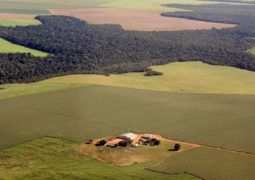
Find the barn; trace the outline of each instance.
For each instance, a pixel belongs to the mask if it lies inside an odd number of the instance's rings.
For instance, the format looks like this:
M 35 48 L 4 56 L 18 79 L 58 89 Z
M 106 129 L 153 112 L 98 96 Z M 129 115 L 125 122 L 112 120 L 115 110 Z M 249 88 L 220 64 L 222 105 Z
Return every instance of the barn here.
M 119 135 L 117 138 L 127 140 L 133 141 L 134 139 L 138 137 L 138 135 L 131 132 L 127 132 L 129 133 L 124 133 Z

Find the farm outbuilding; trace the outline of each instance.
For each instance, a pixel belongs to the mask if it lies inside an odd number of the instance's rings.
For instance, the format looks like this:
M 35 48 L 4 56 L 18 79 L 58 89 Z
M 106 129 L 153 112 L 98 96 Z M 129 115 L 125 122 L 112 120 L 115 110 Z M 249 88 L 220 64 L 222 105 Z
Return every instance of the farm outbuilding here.
M 118 138 L 132 141 L 136 138 L 137 138 L 138 135 L 130 132 L 126 133 L 124 133 L 118 136 Z

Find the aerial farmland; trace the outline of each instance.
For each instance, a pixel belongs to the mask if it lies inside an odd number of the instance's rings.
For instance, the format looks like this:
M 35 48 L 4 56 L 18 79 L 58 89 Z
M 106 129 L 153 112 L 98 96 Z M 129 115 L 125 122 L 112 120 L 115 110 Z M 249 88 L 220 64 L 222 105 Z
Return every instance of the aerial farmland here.
M 183 1 L 171 0 L 78 0 L 64 2 L 60 0 L 44 0 L 39 2 L 31 0 L 14 0 L 10 1 L 0 0 L 0 179 L 144 179 L 193 180 L 197 179 L 216 180 L 252 180 L 255 176 L 255 111 L 255 58 L 254 54 L 255 40 L 254 22 L 255 16 L 255 1 L 224 0 L 210 1 L 187 0 Z

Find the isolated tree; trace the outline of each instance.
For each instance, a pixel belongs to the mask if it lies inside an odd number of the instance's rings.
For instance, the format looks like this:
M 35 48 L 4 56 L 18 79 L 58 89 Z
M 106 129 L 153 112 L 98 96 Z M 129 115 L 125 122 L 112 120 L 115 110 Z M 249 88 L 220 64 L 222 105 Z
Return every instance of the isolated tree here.
M 174 149 L 175 151 L 179 151 L 181 148 L 181 146 L 178 142 L 176 145 L 175 143 Z

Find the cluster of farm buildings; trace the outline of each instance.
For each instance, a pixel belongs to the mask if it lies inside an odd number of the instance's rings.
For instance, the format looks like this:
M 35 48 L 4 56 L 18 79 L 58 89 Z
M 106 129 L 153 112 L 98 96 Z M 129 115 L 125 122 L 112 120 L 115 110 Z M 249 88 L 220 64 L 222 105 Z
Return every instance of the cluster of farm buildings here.
M 146 145 L 155 146 L 160 144 L 160 140 L 155 135 L 149 134 L 137 134 L 130 132 L 121 134 L 118 136 L 105 139 L 94 140 L 94 141 L 91 140 L 87 143 L 92 144 L 93 144 L 97 146 L 115 147 L 121 146 L 122 147 L 126 147 L 129 145 L 132 147 L 136 147 L 140 145 Z

